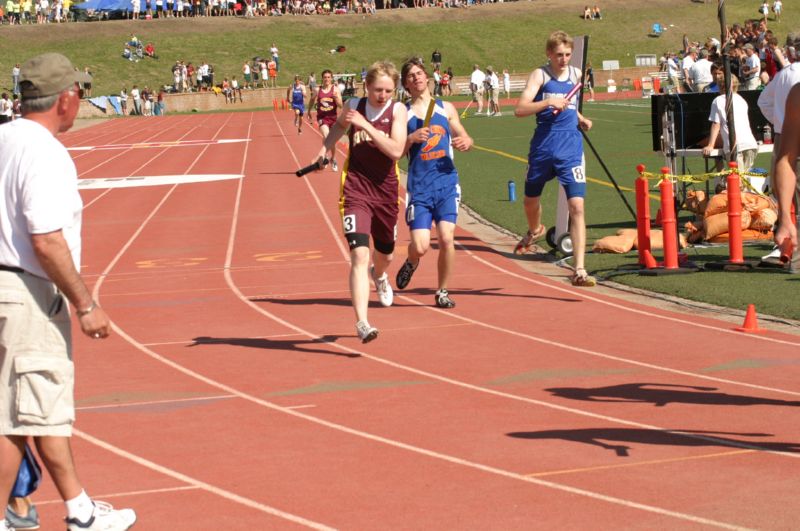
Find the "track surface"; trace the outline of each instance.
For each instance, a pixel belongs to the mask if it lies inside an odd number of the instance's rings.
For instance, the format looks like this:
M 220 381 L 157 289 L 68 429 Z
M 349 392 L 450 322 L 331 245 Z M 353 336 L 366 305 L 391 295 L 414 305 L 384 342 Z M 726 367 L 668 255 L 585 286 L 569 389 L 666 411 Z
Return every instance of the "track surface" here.
M 635 305 L 535 275 L 460 229 L 452 293 L 458 307 L 445 311 L 434 308 L 435 253 L 425 258 L 408 289 L 397 293 L 392 309 L 371 302 L 370 321 L 381 329 L 379 340 L 364 346 L 355 337 L 347 283 L 348 261 L 338 225 L 338 176 L 328 170 L 297 180 L 293 170 L 311 160 L 319 145 L 319 135 L 309 127 L 298 137 L 287 112 L 263 112 L 116 120 L 63 136 L 73 153 L 82 181 L 143 176 L 187 176 L 182 184 L 84 189 L 84 274 L 115 323 L 115 335 L 104 341 L 76 339 L 78 421 L 74 443 L 80 472 L 90 495 L 138 510 L 140 530 L 340 528 L 363 529 L 698 528 L 789 528 L 797 525 L 800 424 L 789 420 L 800 402 L 799 339 L 772 332 L 756 336 L 731 331 L 731 324 Z M 62 509 L 50 482 L 37 495 L 45 529 L 59 528 Z M 408 233 L 401 225 L 392 277 L 405 255 Z M 192 183 L 192 174 L 244 177 Z

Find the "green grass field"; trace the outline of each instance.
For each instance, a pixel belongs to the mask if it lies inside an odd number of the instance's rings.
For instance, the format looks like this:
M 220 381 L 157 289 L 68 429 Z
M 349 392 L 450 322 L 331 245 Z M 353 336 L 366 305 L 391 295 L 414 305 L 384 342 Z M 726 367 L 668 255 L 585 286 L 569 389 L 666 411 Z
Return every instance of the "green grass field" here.
M 453 10 L 430 9 L 381 12 L 372 18 L 359 16 L 171 19 L 144 22 L 118 21 L 38 26 L 0 27 L 0 63 L 0 87 L 9 86 L 11 66 L 38 53 L 57 50 L 69 56 L 77 67 L 89 66 L 95 75 L 94 95 L 117 93 L 122 85 L 158 86 L 170 82 L 170 68 L 176 59 L 197 62 L 206 60 L 215 66 L 217 77 L 239 75 L 242 61 L 265 53 L 273 41 L 280 48 L 282 65 L 279 83 L 286 85 L 293 74 L 327 69 L 356 72 L 375 60 L 387 58 L 398 62 L 415 53 L 427 58 L 435 47 L 442 52 L 445 66 L 452 66 L 458 76 L 470 73 L 473 62 L 524 74 L 543 62 L 545 37 L 557 27 L 575 35 L 590 34 L 589 57 L 598 72 L 603 59 L 617 59 L 622 66 L 634 66 L 634 55 L 680 48 L 683 34 L 698 42 L 719 33 L 716 2 L 653 0 L 608 0 L 603 3 L 604 21 L 584 21 L 580 16 L 585 2 L 564 0 L 554 3 L 523 1 Z M 507 180 L 514 179 L 521 199 L 528 143 L 534 129 L 534 119 L 516 119 L 509 114 L 498 118 L 466 118 L 465 123 L 476 142 L 476 150 L 458 156 L 457 163 L 464 183 L 464 201 L 487 218 L 520 234 L 526 229 L 521 202 L 507 202 Z M 800 320 L 800 308 L 786 293 L 797 293 L 800 277 L 773 273 L 705 273 L 669 278 L 646 278 L 615 272 L 617 266 L 636 262 L 633 256 L 589 255 L 586 264 L 600 275 L 634 286 L 741 309 L 751 302 L 762 312 Z M 651 151 L 649 107 L 645 100 L 589 104 L 583 110 L 595 123 L 589 137 L 621 187 L 632 187 L 636 164 L 643 163 L 656 171 L 664 161 Z M 587 148 L 587 170 L 590 180 L 587 203 L 588 241 L 635 224 L 591 152 Z M 133 63 L 120 59 L 122 47 L 132 31 L 145 42 L 154 41 L 160 58 Z M 758 5 L 751 0 L 727 0 L 726 5 L 729 24 L 755 17 Z M 800 11 L 787 8 L 782 22 L 769 25 L 782 39 L 790 29 L 800 28 Z M 727 255 L 727 247 L 694 251 L 698 260 Z M 667 28 L 659 39 L 647 36 L 654 21 Z M 544 204 L 555 205 L 555 186 L 546 188 Z M 746 247 L 748 256 L 762 256 L 768 247 Z M 552 226 L 555 212 L 551 206 L 545 210 L 545 223 Z M 341 44 L 347 47 L 346 53 L 330 54 L 329 50 Z M 692 162 L 688 171 L 701 172 L 701 162 Z M 634 194 L 625 192 L 632 205 Z

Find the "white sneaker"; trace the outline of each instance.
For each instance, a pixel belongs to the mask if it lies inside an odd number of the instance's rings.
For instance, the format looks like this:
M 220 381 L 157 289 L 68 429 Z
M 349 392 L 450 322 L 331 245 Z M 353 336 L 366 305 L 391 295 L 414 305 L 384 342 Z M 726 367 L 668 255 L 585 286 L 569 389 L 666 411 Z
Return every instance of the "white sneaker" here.
M 475 113 L 476 116 L 485 114 L 482 112 L 484 111 L 479 111 Z
M 14 530 L 5 519 L 1 521 L 0 522 L 0 531 L 14 531 Z
M 761 261 L 773 264 L 780 264 L 781 249 L 776 245 L 773 250 L 769 253 L 761 258 Z
M 338 171 L 338 165 L 336 161 L 334 159 L 332 162 L 331 168 L 334 172 Z
M 368 323 L 364 321 L 358 321 L 356 324 L 356 329 L 358 336 L 364 344 L 365 344 L 377 338 L 379 332 L 377 328 L 373 327 Z
M 136 521 L 136 513 L 131 509 L 123 509 L 115 510 L 110 504 L 100 501 L 92 501 L 95 507 L 91 518 L 86 522 L 81 522 L 74 518 L 66 518 L 67 531 L 79 531 L 83 530 L 98 531 L 124 531 L 132 527 Z
M 385 272 L 380 278 L 376 278 L 375 274 L 374 265 L 370 271 L 373 280 L 375 284 L 376 289 L 381 305 L 385 307 L 390 307 L 393 302 L 393 290 L 389 282 L 387 273 Z
M 499 112 L 499 111 L 493 115 L 496 117 L 498 117 L 502 116 L 502 112 Z

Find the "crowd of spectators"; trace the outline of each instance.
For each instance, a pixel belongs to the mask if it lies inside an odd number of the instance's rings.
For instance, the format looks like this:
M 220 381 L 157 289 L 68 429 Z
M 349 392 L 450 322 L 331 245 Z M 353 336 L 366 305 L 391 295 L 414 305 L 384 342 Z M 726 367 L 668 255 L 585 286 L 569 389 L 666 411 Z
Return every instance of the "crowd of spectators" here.
M 500 0 L 131 0 L 124 9 L 99 14 L 101 19 L 109 18 L 109 14 L 119 17 L 137 20 L 141 19 L 225 16 L 255 17 L 260 16 L 355 14 L 374 14 L 378 9 L 423 8 L 429 7 L 454 8 L 495 2 Z M 0 23 L 13 25 L 38 23 L 63 22 L 76 19 L 73 6 L 81 0 L 0 0 Z M 592 9 L 592 18 L 600 18 L 598 7 L 596 14 Z
M 709 37 L 702 43 L 689 41 L 688 37 L 684 36 L 684 49 L 676 52 L 667 52 L 660 58 L 660 69 L 667 74 L 669 89 L 676 92 L 692 92 L 719 91 L 714 80 L 713 71 L 722 67 L 722 58 L 723 48 L 728 50 L 732 74 L 736 76 L 743 90 L 755 90 L 769 83 L 779 71 L 800 58 L 800 54 L 795 47 L 800 37 L 792 32 L 788 35 L 783 46 L 777 35 L 767 28 L 767 21 L 763 19 L 753 19 L 740 24 L 734 24 L 729 28 L 725 44 L 715 37 Z

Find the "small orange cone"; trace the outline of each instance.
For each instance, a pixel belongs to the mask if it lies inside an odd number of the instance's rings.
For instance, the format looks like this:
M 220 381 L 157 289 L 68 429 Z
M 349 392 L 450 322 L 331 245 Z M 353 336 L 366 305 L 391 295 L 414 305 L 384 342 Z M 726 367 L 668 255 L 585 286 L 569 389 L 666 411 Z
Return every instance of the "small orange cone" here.
M 735 330 L 747 333 L 761 333 L 766 332 L 766 330 L 758 328 L 757 317 L 754 304 L 749 304 L 747 310 L 744 322 L 742 327 L 736 327 Z
M 652 254 L 649 250 L 643 250 L 643 256 L 645 264 L 644 264 L 647 269 L 653 269 L 659 267 L 655 259 Z

